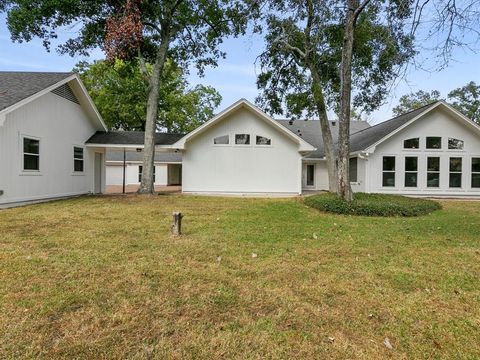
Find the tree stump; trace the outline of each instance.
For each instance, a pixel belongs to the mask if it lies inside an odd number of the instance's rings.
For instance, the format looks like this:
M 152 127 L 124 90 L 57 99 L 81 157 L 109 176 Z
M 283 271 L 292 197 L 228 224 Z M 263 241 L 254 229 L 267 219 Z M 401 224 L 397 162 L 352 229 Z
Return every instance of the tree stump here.
M 174 212 L 173 215 L 173 222 L 171 227 L 172 233 L 174 236 L 178 236 L 181 235 L 181 222 L 183 217 L 182 213 L 178 212 Z

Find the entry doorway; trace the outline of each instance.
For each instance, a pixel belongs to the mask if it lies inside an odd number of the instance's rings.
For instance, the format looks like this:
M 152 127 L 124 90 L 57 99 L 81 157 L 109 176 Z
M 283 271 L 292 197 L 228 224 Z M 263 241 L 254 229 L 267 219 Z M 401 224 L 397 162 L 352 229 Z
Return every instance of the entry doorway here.
M 308 187 L 314 187 L 315 185 L 315 164 L 307 164 L 306 167 L 305 186 Z
M 103 155 L 104 154 L 95 152 L 94 163 L 94 193 L 96 194 L 100 194 L 102 193 L 103 171 Z
M 168 180 L 167 185 L 171 186 L 174 185 L 181 185 L 182 183 L 182 165 L 180 164 L 168 164 L 167 171 L 168 169 Z

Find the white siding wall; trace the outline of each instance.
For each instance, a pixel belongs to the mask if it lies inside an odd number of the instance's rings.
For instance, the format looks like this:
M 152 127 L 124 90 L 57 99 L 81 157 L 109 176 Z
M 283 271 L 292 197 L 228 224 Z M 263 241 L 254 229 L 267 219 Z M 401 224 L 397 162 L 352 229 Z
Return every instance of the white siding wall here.
M 366 168 L 366 160 L 359 157 L 357 157 L 357 182 L 353 182 L 351 183 L 352 191 L 355 192 L 365 192 L 366 188 L 366 172 L 365 174 Z
M 298 144 L 276 129 L 271 126 L 248 110 L 240 109 L 213 127 L 207 130 L 186 144 L 186 149 L 183 155 L 183 192 L 230 193 L 301 193 L 301 157 L 298 151 Z M 242 134 L 247 132 L 251 137 L 251 145 L 234 145 L 234 137 L 236 133 Z M 265 136 L 272 139 L 272 146 L 255 146 L 255 135 Z M 213 137 L 230 134 L 230 145 L 213 145 Z
M 8 114 L 5 123 L 0 129 L 0 162 L 1 166 L 0 181 L 1 189 L 5 192 L 0 197 L 0 203 L 5 203 L 73 195 L 87 193 L 93 191 L 94 181 L 93 172 L 95 150 L 85 148 L 84 174 L 74 174 L 73 167 L 73 146 L 83 146 L 86 140 L 95 132 L 95 128 L 79 105 L 51 93 L 48 93 Z M 40 139 L 40 173 L 27 173 L 23 171 L 22 165 L 23 151 L 22 136 L 31 137 Z
M 107 171 L 107 175 L 106 182 L 107 185 L 123 185 L 123 166 L 118 164 L 113 165 L 109 163 L 106 167 Z M 139 184 L 138 177 L 140 164 L 136 163 L 127 163 L 126 172 L 126 184 Z M 156 173 L 155 184 L 158 185 L 167 185 L 168 175 L 167 164 L 155 164 Z
M 474 195 L 480 195 L 480 189 L 471 189 L 471 157 L 480 157 L 480 138 L 473 133 L 472 129 L 452 118 L 446 112 L 437 109 L 429 113 L 407 128 L 396 134 L 376 148 L 374 153 L 370 155 L 367 165 L 367 191 L 372 192 L 395 193 L 418 195 L 447 195 L 451 196 Z M 405 188 L 404 183 L 405 156 L 418 156 L 418 188 Z M 396 156 L 395 188 L 382 187 L 382 156 Z M 440 188 L 430 188 L 426 187 L 427 156 L 440 157 Z M 461 157 L 463 160 L 462 189 L 449 188 L 449 157 Z M 442 150 L 426 150 L 426 136 L 435 136 L 442 137 Z M 448 137 L 460 139 L 465 142 L 464 150 L 448 150 Z M 420 149 L 403 149 L 403 139 L 420 137 Z

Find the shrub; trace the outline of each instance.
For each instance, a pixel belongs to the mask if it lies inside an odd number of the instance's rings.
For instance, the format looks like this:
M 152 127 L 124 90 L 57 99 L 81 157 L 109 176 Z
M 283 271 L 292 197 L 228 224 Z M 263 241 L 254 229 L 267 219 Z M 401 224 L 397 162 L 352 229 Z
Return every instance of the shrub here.
M 407 217 L 425 215 L 441 208 L 440 204 L 432 200 L 406 197 L 397 195 L 377 194 L 355 193 L 352 202 L 348 202 L 342 199 L 335 194 L 331 193 L 325 193 L 306 197 L 304 201 L 306 205 L 319 210 L 340 214 L 368 216 L 403 216 Z

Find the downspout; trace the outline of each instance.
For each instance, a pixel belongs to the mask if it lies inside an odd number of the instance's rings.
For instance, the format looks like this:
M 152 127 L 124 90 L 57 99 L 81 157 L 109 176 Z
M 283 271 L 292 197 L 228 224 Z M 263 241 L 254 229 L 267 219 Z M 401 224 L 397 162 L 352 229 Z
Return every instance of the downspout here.
M 126 150 L 127 149 L 123 148 L 123 184 L 122 193 L 125 194 L 126 192 Z

